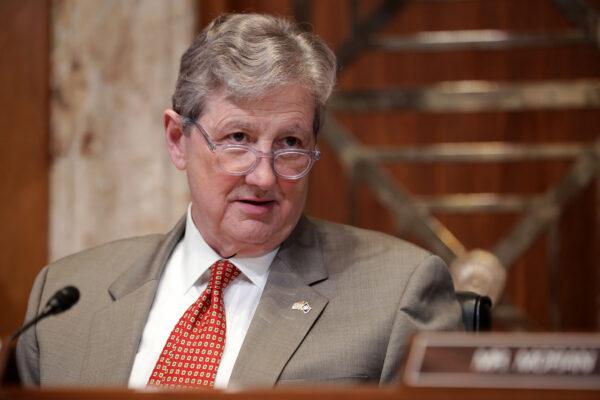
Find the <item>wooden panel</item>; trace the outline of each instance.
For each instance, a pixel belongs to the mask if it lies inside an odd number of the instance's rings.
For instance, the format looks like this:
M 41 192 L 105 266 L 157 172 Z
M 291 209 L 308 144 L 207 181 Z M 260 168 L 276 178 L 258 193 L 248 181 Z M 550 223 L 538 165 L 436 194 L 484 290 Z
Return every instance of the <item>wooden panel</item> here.
M 136 391 L 124 389 L 110 388 L 83 389 L 79 388 L 53 388 L 38 390 L 30 388 L 8 387 L 0 389 L 0 397 L 15 400 L 101 400 L 109 398 L 113 400 L 241 400 L 303 400 L 307 399 L 316 400 L 437 400 L 441 399 L 452 400 L 503 400 L 507 398 L 514 400 L 532 400 L 536 399 L 555 400 L 597 400 L 598 390 L 501 389 L 475 388 L 416 388 L 403 386 L 398 388 L 382 388 L 372 385 L 303 385 L 297 384 L 284 386 L 272 389 L 232 390 L 200 390 Z
M 27 298 L 34 276 L 46 262 L 47 254 L 48 204 L 47 161 L 48 130 L 48 2 L 40 0 L 2 0 L 0 4 L 0 103 L 1 116 L 0 121 L 1 142 L 0 149 L 0 196 L 2 203 L 0 210 L 2 225 L 0 232 L 0 302 L 2 309 L 0 316 L 0 332 L 8 333 L 21 323 L 25 310 Z
M 277 0 L 227 0 L 203 1 L 199 0 L 199 26 L 200 30 L 214 19 L 214 18 L 223 13 L 244 12 L 266 13 L 283 16 L 291 16 L 293 12 L 291 1 Z
M 596 77 L 600 74 L 600 60 L 597 49 L 588 44 L 566 47 L 501 51 L 463 51 L 428 53 L 409 52 L 392 54 L 379 51 L 366 51 L 340 74 L 340 89 L 381 88 L 423 85 L 443 80 L 482 79 L 510 81 Z M 395 145 L 446 142 L 503 140 L 522 143 L 575 141 L 592 143 L 598 136 L 599 114 L 597 109 L 579 110 L 472 113 L 468 114 L 400 112 L 358 113 L 337 114 L 364 144 Z M 561 243 L 558 293 L 552 292 L 549 282 L 546 237 L 542 238 L 520 259 L 511 272 L 506 298 L 532 317 L 530 329 L 552 329 L 549 308 L 552 301 L 559 301 L 561 319 L 559 328 L 565 330 L 593 330 L 597 325 L 598 262 L 593 253 L 597 243 L 593 187 L 577 197 L 560 222 L 560 237 L 566 239 Z M 425 30 L 464 29 L 504 29 L 518 31 L 558 31 L 568 27 L 568 23 L 550 1 L 496 1 L 441 2 L 412 2 L 383 30 L 387 34 L 399 34 Z M 404 165 L 390 167 L 399 181 L 412 192 L 422 194 L 457 193 L 461 192 L 540 193 L 548 189 L 567 171 L 570 163 L 542 163 Z M 518 221 L 518 215 L 437 215 L 468 248 L 481 247 L 489 249 Z M 332 183 L 340 180 L 336 161 L 324 160 L 315 170 L 309 210 L 312 214 L 346 223 L 340 212 L 346 202 L 341 182 L 337 192 Z M 358 225 L 394 233 L 388 214 L 366 190 L 360 194 L 360 213 Z M 347 2 L 340 1 L 317 5 L 315 29 L 335 44 L 342 39 L 330 22 L 333 10 L 338 7 L 340 17 L 348 14 Z M 359 2 L 363 14 L 373 7 L 373 3 Z

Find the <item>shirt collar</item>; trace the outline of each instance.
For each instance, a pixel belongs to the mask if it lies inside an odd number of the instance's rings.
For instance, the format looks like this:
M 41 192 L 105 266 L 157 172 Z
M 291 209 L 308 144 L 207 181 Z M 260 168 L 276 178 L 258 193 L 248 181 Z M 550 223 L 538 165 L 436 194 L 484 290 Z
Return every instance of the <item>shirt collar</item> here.
M 183 261 L 180 266 L 184 292 L 188 291 L 195 285 L 209 279 L 209 275 L 208 270 L 211 265 L 222 258 L 207 244 L 194 223 L 192 219 L 191 210 L 192 205 L 190 204 L 187 211 L 185 234 L 183 240 Z M 268 253 L 257 257 L 233 257 L 229 259 L 241 272 L 247 279 L 262 290 L 266 283 L 271 263 L 280 247 L 278 247 Z

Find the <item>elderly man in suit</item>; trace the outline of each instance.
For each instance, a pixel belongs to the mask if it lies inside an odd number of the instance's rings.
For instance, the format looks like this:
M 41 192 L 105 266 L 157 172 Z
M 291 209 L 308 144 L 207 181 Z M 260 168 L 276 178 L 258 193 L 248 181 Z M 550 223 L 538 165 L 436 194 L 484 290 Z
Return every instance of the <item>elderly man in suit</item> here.
M 168 151 L 175 167 L 186 172 L 192 200 L 187 213 L 167 235 L 155 235 L 117 241 L 62 259 L 43 269 L 34 283 L 27 316 L 34 316 L 56 290 L 69 283 L 80 288 L 81 300 L 72 310 L 41 322 L 21 338 L 18 347 L 18 362 L 23 381 L 39 385 L 127 385 L 131 387 L 241 387 L 314 382 L 390 382 L 395 378 L 408 337 L 417 330 L 460 329 L 461 313 L 446 266 L 439 258 L 408 243 L 385 235 L 312 219 L 302 215 L 307 192 L 309 171 L 320 155 L 316 141 L 324 106 L 334 86 L 336 67 L 334 54 L 316 35 L 301 31 L 287 20 L 264 15 L 235 14 L 218 17 L 196 39 L 183 56 L 172 108 L 163 113 Z

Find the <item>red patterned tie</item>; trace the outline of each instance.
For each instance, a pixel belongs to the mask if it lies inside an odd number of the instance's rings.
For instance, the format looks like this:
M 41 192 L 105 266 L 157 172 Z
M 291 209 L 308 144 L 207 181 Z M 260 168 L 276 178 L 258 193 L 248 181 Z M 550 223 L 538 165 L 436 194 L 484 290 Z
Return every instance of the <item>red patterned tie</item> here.
M 222 294 L 227 285 L 241 273 L 230 261 L 220 260 L 211 266 L 211 276 L 207 287 L 200 297 L 185 312 L 171 333 L 163 349 L 147 385 L 154 386 L 163 386 L 171 388 L 182 388 L 208 386 L 213 387 L 225 343 L 226 331 L 225 313 Z

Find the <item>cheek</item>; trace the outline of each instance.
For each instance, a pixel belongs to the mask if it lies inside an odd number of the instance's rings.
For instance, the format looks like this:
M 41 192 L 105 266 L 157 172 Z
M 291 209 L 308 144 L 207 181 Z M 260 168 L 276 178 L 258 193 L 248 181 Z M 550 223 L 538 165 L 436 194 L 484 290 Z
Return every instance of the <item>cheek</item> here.
M 307 192 L 308 188 L 308 182 L 306 178 L 305 178 L 298 182 L 290 181 L 283 181 L 280 185 L 282 191 L 285 197 L 285 200 L 288 205 L 294 209 L 298 209 L 299 212 L 301 212 L 303 207 Z
M 212 209 L 226 209 L 230 203 L 229 201 L 232 197 L 232 193 L 235 193 L 235 189 L 239 186 L 239 178 L 228 176 L 222 176 L 219 174 L 213 174 L 205 179 L 204 179 L 202 187 L 199 189 L 203 192 L 201 195 L 206 201 L 212 203 Z
M 214 166 L 209 163 L 197 161 L 194 163 L 189 163 L 187 171 L 189 187 L 192 189 L 193 195 L 197 200 L 205 204 L 205 206 L 211 209 L 216 209 L 225 207 L 227 197 L 239 183 L 239 177 L 224 174 Z

